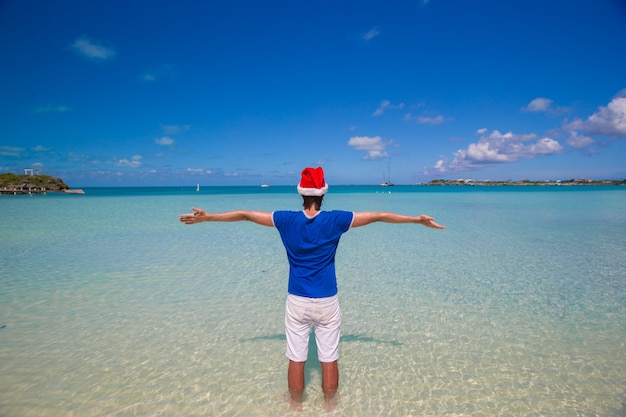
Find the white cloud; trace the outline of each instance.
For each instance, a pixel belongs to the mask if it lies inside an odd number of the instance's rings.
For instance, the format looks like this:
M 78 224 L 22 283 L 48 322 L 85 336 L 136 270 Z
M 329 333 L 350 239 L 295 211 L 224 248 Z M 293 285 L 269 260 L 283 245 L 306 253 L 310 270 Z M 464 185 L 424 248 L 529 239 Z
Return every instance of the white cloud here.
M 163 136 L 163 137 L 155 139 L 155 143 L 161 146 L 167 146 L 172 145 L 175 143 L 174 139 L 171 138 L 167 136 Z
M 383 114 L 386 108 L 390 105 L 390 101 L 388 100 L 382 100 L 379 106 L 375 111 L 373 114 L 373 116 L 379 116 Z
M 424 116 L 418 116 L 416 120 L 418 124 L 422 124 L 437 125 L 443 123 L 445 120 L 444 116 L 440 115 L 434 117 Z
M 379 107 L 374 111 L 373 116 L 379 116 L 383 114 L 384 114 L 385 110 L 390 109 L 401 109 L 404 107 L 404 103 L 400 103 L 396 105 L 394 105 L 388 100 L 382 100 L 380 103 Z
M 133 155 L 130 160 L 128 159 L 120 159 L 117 164 L 119 166 L 125 167 L 136 168 L 140 167 L 142 164 L 141 160 L 144 158 L 140 155 Z
M 49 152 L 51 149 L 45 147 L 41 145 L 37 145 L 31 148 L 31 150 L 35 152 Z
M 552 106 L 553 100 L 545 98 L 540 97 L 533 100 L 522 110 L 532 112 L 545 112 Z
M 529 159 L 544 155 L 560 154 L 564 151 L 563 147 L 555 140 L 548 137 L 539 138 L 536 134 L 514 134 L 510 132 L 503 134 L 496 130 L 487 135 L 485 128 L 478 131 L 481 136 L 478 142 L 470 144 L 467 148 L 459 150 L 454 153 L 454 159 L 450 163 L 443 157 L 431 168 L 438 172 L 461 171 L 477 167 L 482 167 L 495 164 L 516 162 L 520 160 Z
M 376 160 L 388 157 L 386 150 L 386 147 L 391 144 L 391 141 L 385 143 L 380 136 L 371 137 L 365 136 L 357 136 L 349 138 L 348 145 L 356 150 L 367 152 L 363 159 L 368 160 Z
M 367 32 L 362 35 L 361 38 L 366 41 L 369 41 L 380 35 L 380 32 L 374 27 Z
M 566 143 L 570 146 L 577 149 L 582 149 L 587 147 L 595 143 L 595 140 L 587 136 L 579 136 L 578 132 L 572 131 L 569 138 L 567 139 Z
M 79 161 L 88 160 L 89 158 L 89 156 L 84 154 L 80 154 L 73 152 L 69 152 L 67 155 L 68 160 L 71 161 Z M 93 163 L 97 163 L 100 161 L 90 161 Z
M 187 168 L 187 172 L 188 172 L 192 174 L 212 174 L 213 172 L 214 171 L 202 168 Z
M 10 146 L 0 146 L 0 156 L 7 157 L 20 157 L 23 153 L 25 149 L 20 147 Z
M 584 130 L 587 134 L 594 135 L 602 135 L 622 137 L 626 137 L 626 97 L 622 97 L 618 96 L 608 103 L 608 105 L 599 107 L 597 112 L 590 116 L 584 121 L 577 119 L 570 123 L 568 127 L 574 130 Z
M 434 166 L 433 165 L 434 170 L 440 172 L 444 172 L 446 171 L 447 163 L 447 158 L 443 157 L 442 159 L 438 160 Z
M 178 76 L 178 65 L 167 64 L 159 67 L 155 69 L 148 70 L 144 72 L 139 74 L 139 79 L 146 82 L 155 82 L 166 78 L 173 79 Z
M 408 113 L 404 116 L 403 120 L 407 122 L 415 120 L 415 122 L 419 124 L 438 125 L 443 123 L 448 120 L 452 120 L 452 118 L 447 118 L 443 115 L 429 116 L 428 115 L 414 116 L 410 113 Z
M 521 109 L 524 112 L 545 113 L 552 116 L 562 115 L 563 114 L 569 112 L 569 109 L 565 107 L 555 106 L 553 100 L 543 97 L 539 97 L 534 99 L 526 106 Z
M 86 36 L 81 36 L 70 46 L 79 53 L 84 56 L 91 59 L 102 60 L 107 60 L 112 58 L 116 55 L 116 51 L 114 49 L 98 44 L 94 42 Z

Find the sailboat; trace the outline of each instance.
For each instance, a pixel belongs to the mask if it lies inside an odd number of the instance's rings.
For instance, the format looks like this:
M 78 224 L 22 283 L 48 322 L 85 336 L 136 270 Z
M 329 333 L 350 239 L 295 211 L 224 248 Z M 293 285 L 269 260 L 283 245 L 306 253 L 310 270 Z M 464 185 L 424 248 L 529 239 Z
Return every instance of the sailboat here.
M 385 174 L 383 172 L 383 181 L 380 185 L 385 187 L 389 186 L 393 186 L 395 185 L 391 182 L 390 175 L 390 165 L 388 165 L 387 176 L 386 180 L 385 178 Z
M 200 190 L 200 185 L 198 184 L 197 183 L 196 192 L 199 192 Z

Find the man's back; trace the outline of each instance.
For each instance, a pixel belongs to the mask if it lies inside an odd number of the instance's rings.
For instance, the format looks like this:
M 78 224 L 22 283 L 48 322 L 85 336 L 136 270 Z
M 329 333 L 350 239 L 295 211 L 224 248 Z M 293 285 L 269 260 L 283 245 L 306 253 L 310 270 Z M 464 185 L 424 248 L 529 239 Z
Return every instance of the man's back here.
M 321 298 L 336 295 L 337 289 L 334 262 L 338 243 L 342 234 L 349 230 L 354 217 L 353 212 L 341 211 L 320 211 L 314 216 L 308 216 L 302 211 L 277 211 L 273 213 L 274 224 L 279 232 L 287 253 L 290 268 L 288 293 L 311 298 Z

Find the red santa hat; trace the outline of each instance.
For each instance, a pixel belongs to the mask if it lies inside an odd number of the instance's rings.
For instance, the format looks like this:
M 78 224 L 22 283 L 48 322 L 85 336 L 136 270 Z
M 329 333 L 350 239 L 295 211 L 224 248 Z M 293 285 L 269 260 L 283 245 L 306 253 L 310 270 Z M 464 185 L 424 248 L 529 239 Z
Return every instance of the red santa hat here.
M 323 196 L 328 190 L 328 185 L 324 179 L 324 172 L 321 167 L 313 168 L 308 167 L 303 169 L 300 182 L 297 187 L 298 193 L 303 196 Z

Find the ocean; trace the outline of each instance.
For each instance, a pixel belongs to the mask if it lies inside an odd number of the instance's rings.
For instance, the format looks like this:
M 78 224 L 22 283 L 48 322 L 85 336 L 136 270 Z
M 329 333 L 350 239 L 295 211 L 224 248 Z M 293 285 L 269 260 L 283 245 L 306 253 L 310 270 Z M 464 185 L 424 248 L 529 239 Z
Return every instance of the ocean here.
M 375 224 L 351 230 L 343 236 L 336 259 L 343 322 L 340 349 L 340 402 L 330 416 L 626 416 L 626 186 L 541 187 L 331 186 L 322 208 L 361 211 L 387 211 L 431 215 L 448 229 L 435 230 L 416 225 Z M 195 187 L 85 188 L 85 195 L 0 196 L 0 413 L 1 417 L 182 416 L 322 416 L 321 371 L 313 343 L 307 360 L 304 411 L 295 414 L 283 400 L 287 366 L 283 321 L 288 271 L 286 257 L 277 230 L 248 223 L 209 223 L 184 226 L 177 217 L 197 206 L 208 211 L 302 209 L 295 187 L 203 187 L 198 192 Z

